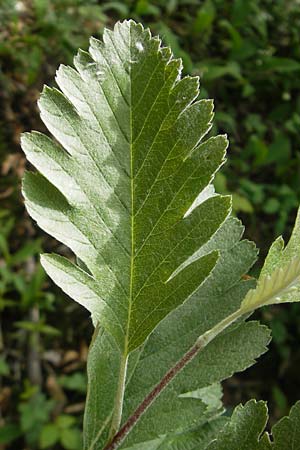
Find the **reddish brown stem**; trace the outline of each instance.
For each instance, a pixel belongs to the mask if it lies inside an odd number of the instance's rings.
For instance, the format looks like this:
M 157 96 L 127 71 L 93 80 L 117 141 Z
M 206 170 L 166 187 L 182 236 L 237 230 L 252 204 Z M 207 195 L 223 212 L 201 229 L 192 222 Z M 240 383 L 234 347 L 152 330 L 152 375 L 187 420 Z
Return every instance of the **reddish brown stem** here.
M 129 418 L 114 437 L 110 443 L 106 446 L 104 450 L 116 450 L 121 444 L 132 429 L 141 417 L 147 410 L 154 401 L 167 386 L 176 376 L 198 353 L 201 350 L 202 346 L 200 342 L 196 342 L 196 343 L 164 376 L 161 380 L 145 398 L 135 411 Z

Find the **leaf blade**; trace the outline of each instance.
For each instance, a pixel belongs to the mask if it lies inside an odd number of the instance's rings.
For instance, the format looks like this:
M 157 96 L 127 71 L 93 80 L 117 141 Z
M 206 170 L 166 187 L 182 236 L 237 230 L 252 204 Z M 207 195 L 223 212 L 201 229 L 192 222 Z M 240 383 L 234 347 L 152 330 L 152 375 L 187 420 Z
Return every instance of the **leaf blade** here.
M 299 209 L 292 234 L 288 244 L 284 248 L 284 242 L 281 236 L 275 240 L 270 249 L 259 277 L 256 289 L 249 291 L 241 304 L 241 311 L 250 311 L 266 305 L 300 301 L 300 258 L 299 254 L 300 242 L 300 209 Z
M 210 184 L 215 173 L 223 163 L 227 144 L 225 135 L 209 139 L 206 143 L 199 144 L 211 127 L 213 112 L 212 101 L 196 99 L 199 91 L 197 78 L 180 78 L 181 62 L 173 58 L 170 49 L 161 46 L 161 42 L 133 20 L 116 24 L 113 31 L 105 30 L 102 44 L 92 37 L 88 53 L 80 51 L 75 60 L 75 69 L 63 66 L 58 70 L 56 80 L 60 89 L 45 87 L 39 101 L 41 117 L 57 142 L 37 133 L 24 135 L 22 144 L 28 158 L 45 177 L 27 175 L 23 188 L 28 209 L 40 226 L 67 245 L 86 266 L 97 282 L 104 279 L 110 286 L 105 304 L 113 303 L 113 310 L 119 303 L 122 335 L 117 337 L 118 344 L 127 354 L 139 346 L 155 326 L 173 309 L 186 300 L 209 274 L 215 263 L 215 257 L 198 259 L 184 269 L 187 273 L 195 273 L 194 282 L 182 284 L 182 276 L 177 269 L 207 242 L 226 218 L 231 207 L 229 198 L 213 195 L 198 204 L 188 215 L 184 215 L 200 192 Z M 110 322 L 105 321 L 106 311 L 99 302 L 99 308 L 93 306 L 92 315 L 102 322 L 108 332 L 115 334 Z M 125 304 L 127 317 L 121 312 Z M 111 293 L 116 295 L 118 301 L 113 300 Z M 206 219 L 213 213 L 214 220 Z M 156 282 L 155 296 L 152 288 Z M 200 279 L 196 283 L 196 271 Z M 171 296 L 173 290 L 177 295 Z

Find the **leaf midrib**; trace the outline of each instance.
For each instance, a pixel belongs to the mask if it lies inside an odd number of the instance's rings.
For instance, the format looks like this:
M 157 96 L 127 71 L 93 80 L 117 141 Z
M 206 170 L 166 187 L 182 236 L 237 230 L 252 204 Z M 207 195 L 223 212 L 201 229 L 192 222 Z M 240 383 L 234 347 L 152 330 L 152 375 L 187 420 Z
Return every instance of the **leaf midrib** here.
M 263 296 L 266 284 L 270 281 L 271 277 L 266 276 L 263 281 L 263 286 L 254 290 L 252 295 L 255 297 L 259 289 L 262 289 L 262 297 L 259 297 L 259 302 L 260 303 L 256 302 L 250 305 L 252 310 L 257 307 L 272 304 L 273 299 L 280 297 L 289 292 L 292 288 L 298 284 L 300 275 L 299 274 L 299 270 L 300 260 L 294 262 L 296 258 L 291 260 L 289 264 L 283 269 L 279 266 L 273 271 L 273 274 L 280 270 L 287 270 L 287 277 L 283 281 L 283 283 L 278 286 Z M 289 279 L 289 274 L 290 268 L 296 264 L 296 268 Z M 276 285 L 276 280 L 275 281 L 275 287 Z M 249 290 L 249 295 L 251 292 Z M 245 300 L 248 298 L 246 296 Z M 248 304 L 245 302 L 246 306 Z
M 131 206 L 130 217 L 131 231 L 130 229 L 131 237 L 130 271 L 129 287 L 128 310 L 126 333 L 124 339 L 124 348 L 121 356 L 119 376 L 114 408 L 110 431 L 109 438 L 113 438 L 121 424 L 122 415 L 127 371 L 130 327 L 131 311 L 132 307 L 133 287 L 134 259 L 134 175 L 133 171 L 134 167 L 133 160 L 133 138 L 132 115 L 132 96 L 131 63 L 129 66 L 129 97 L 130 101 L 129 108 L 129 128 L 130 132 L 129 145 L 130 169 L 130 186 Z M 131 54 L 131 26 L 129 32 L 129 51 Z

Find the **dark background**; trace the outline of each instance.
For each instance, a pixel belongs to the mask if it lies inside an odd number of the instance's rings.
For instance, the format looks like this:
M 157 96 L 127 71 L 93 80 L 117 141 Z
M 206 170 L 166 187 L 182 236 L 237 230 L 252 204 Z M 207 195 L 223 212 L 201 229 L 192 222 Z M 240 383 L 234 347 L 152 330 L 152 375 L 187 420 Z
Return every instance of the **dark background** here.
M 117 19 L 133 18 L 149 26 L 154 34 L 159 33 L 165 43 L 171 45 L 175 55 L 183 59 L 186 74 L 200 75 L 202 87 L 201 96 L 215 98 L 215 132 L 227 132 L 230 138 L 229 161 L 216 180 L 217 191 L 233 193 L 234 212 L 246 224 L 246 236 L 255 241 L 261 250 L 260 259 L 254 270 L 256 274 L 271 242 L 279 234 L 289 235 L 300 196 L 300 0 L 142 0 L 138 1 L 56 0 L 0 0 L 0 310 L 1 314 L 0 343 L 0 449 L 81 449 L 80 434 L 86 386 L 85 364 L 92 327 L 87 314 L 52 285 L 39 265 L 38 256 L 40 249 L 67 252 L 62 246 L 39 231 L 24 211 L 19 187 L 26 163 L 20 148 L 20 133 L 32 129 L 45 131 L 39 118 L 36 102 L 44 83 L 52 84 L 59 63 L 71 63 L 78 46 L 87 49 L 89 35 L 101 37 L 104 26 L 112 26 Z M 288 412 L 290 405 L 300 398 L 300 304 L 265 309 L 256 316 L 273 329 L 273 340 L 268 353 L 251 369 L 228 380 L 224 385 L 224 401 L 229 410 L 239 402 L 253 397 L 268 400 L 273 422 Z

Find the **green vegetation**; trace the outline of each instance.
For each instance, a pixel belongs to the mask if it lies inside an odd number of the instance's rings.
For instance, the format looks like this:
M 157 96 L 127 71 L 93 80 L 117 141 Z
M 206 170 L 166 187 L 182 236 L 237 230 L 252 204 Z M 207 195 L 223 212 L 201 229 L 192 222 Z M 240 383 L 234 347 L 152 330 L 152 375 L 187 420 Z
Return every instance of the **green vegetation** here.
M 12 446 L 22 447 L 25 439 L 29 448 L 46 448 L 50 425 L 56 429 L 57 448 L 70 448 L 62 436 L 59 416 L 68 416 L 66 430 L 80 430 L 84 397 L 84 369 L 87 345 L 91 331 L 88 317 L 64 300 L 60 292 L 51 287 L 37 261 L 41 246 L 41 239 L 24 213 L 20 197 L 20 179 L 24 170 L 24 159 L 19 149 L 20 132 L 35 129 L 45 131 L 39 120 L 35 104 L 43 83 L 51 83 L 59 62 L 69 63 L 78 47 L 87 48 L 89 35 L 101 36 L 104 25 L 112 26 L 118 18 L 132 17 L 150 26 L 154 33 L 158 32 L 184 62 L 186 72 L 201 76 L 202 96 L 215 98 L 217 111 L 213 133 L 226 132 L 230 135 L 229 163 L 216 180 L 217 190 L 222 193 L 234 192 L 234 209 L 247 225 L 248 236 L 254 239 L 262 249 L 263 256 L 273 238 L 283 231 L 287 232 L 295 217 L 295 208 L 299 200 L 299 134 L 300 116 L 299 87 L 299 5 L 293 1 L 151 1 L 125 2 L 67 1 L 2 1 L 0 8 L 0 93 L 1 108 L 0 129 L 1 176 L 1 227 L 0 302 L 3 319 L 1 334 L 1 406 L 5 419 L 0 435 L 0 443 L 13 442 Z M 269 309 L 263 312 L 263 320 L 271 325 L 274 338 L 273 353 L 266 356 L 263 372 L 269 383 L 259 383 L 261 369 L 251 369 L 249 383 L 242 377 L 234 391 L 228 383 L 227 402 L 232 405 L 253 395 L 253 384 L 259 398 L 271 398 L 270 412 L 277 417 L 287 412 L 294 399 L 300 397 L 297 366 L 288 359 L 291 353 L 295 362 L 299 356 L 298 344 L 300 335 L 299 307 L 296 303 L 290 307 Z M 32 406 L 44 404 L 44 415 L 38 417 L 39 428 L 32 426 L 31 418 Z M 58 243 L 43 236 L 43 249 L 67 252 Z M 36 351 L 30 352 L 25 342 L 30 342 Z M 30 363 L 34 361 L 38 370 L 30 371 Z
M 25 173 L 22 189 L 27 211 L 41 228 L 73 251 L 76 262 L 56 253 L 41 254 L 41 264 L 52 279 L 66 293 L 89 311 L 95 329 L 88 358 L 89 373 L 82 446 L 86 450 L 112 450 L 143 445 L 145 449 L 167 445 L 164 441 L 195 432 L 205 424 L 219 423 L 222 412 L 222 402 L 207 399 L 206 395 L 230 374 L 246 369 L 266 350 L 270 337 L 268 328 L 257 322 L 245 321 L 256 309 L 268 305 L 300 301 L 300 210 L 290 239 L 286 247 L 281 235 L 271 246 L 257 282 L 240 279 L 245 273 L 244 258 L 252 265 L 256 259 L 256 249 L 251 241 L 239 242 L 241 223 L 231 217 L 231 196 L 216 194 L 213 183 L 216 173 L 223 163 L 228 142 L 224 135 L 206 138 L 212 126 L 213 100 L 199 99 L 199 78 L 189 76 L 181 78 L 182 62 L 147 29 L 132 20 L 117 21 L 112 31 L 105 28 L 102 42 L 92 37 L 88 52 L 80 50 L 74 58 L 75 69 L 61 64 L 55 78 L 59 89 L 45 86 L 38 103 L 42 120 L 53 137 L 34 131 L 22 134 L 21 145 L 28 159 L 38 171 Z M 238 446 L 258 439 L 252 426 L 240 439 Z M 241 252 L 233 270 L 228 274 L 230 252 L 235 253 L 238 247 Z M 206 291 L 206 308 L 202 306 L 203 283 L 214 281 Z M 221 253 L 233 240 L 234 244 L 222 260 Z M 228 312 L 216 320 L 217 312 L 226 306 Z M 150 353 L 154 370 L 149 369 L 147 362 Z M 178 326 L 184 318 L 186 329 L 179 331 Z M 207 324 L 207 315 L 214 315 L 213 323 Z M 159 346 L 165 357 L 156 352 Z M 214 290 L 214 283 L 223 286 Z M 257 423 L 256 415 L 250 422 Z M 223 296 L 230 297 L 225 304 Z

